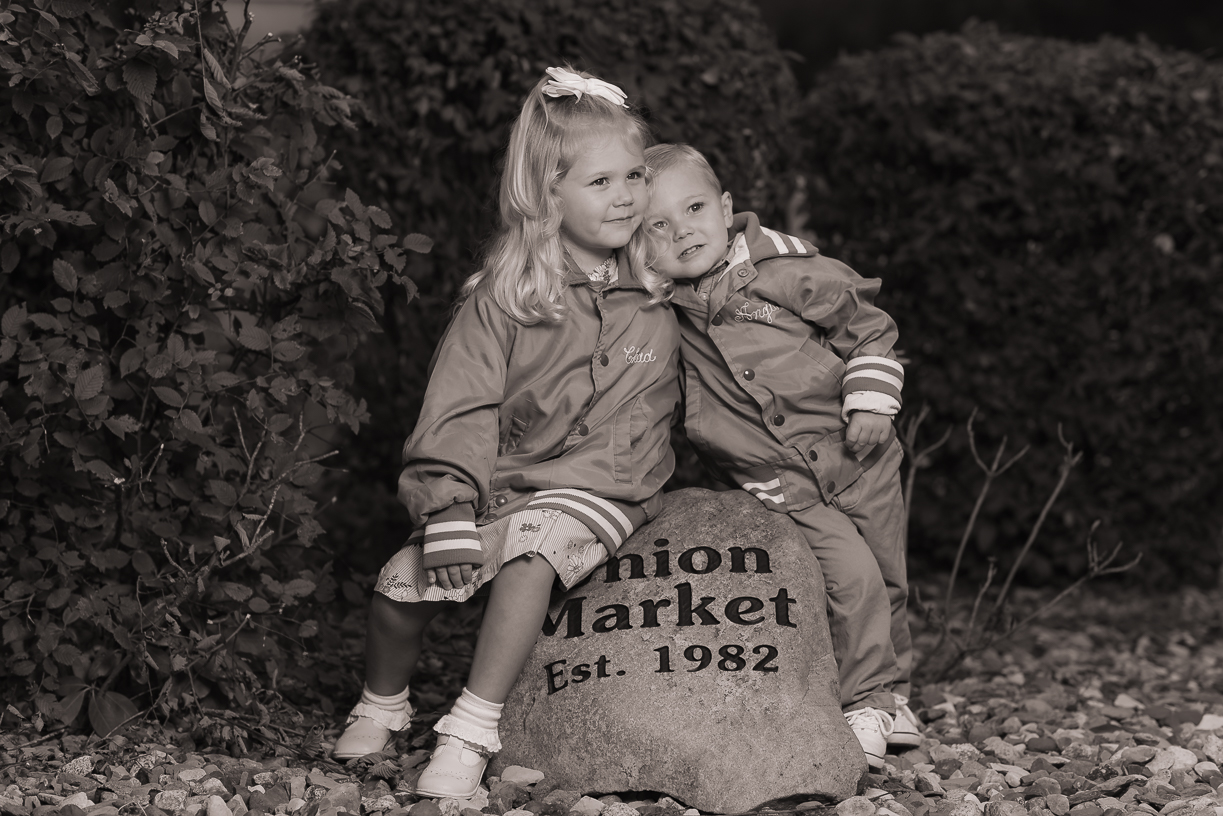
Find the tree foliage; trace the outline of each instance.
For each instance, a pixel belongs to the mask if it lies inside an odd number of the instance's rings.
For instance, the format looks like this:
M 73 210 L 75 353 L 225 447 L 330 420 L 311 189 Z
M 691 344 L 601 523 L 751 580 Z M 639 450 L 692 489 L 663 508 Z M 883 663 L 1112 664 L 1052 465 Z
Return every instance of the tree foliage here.
M 1148 579 L 1196 574 L 1210 581 L 1222 516 L 1216 501 L 1223 471 L 1223 355 L 1219 354 L 1223 309 L 1218 283 L 1223 264 L 1223 67 L 1186 53 L 1111 39 L 1088 45 L 1001 34 L 990 26 L 972 25 L 958 33 L 909 38 L 878 52 L 842 59 L 818 77 L 800 119 L 813 180 L 810 217 L 826 252 L 885 280 L 881 303 L 898 319 L 909 363 L 906 402 L 930 405 L 934 424 L 959 425 L 978 404 L 992 429 L 1019 445 L 1030 441 L 1035 453 L 1015 468 L 1022 485 L 992 497 L 974 543 L 986 557 L 1021 537 L 1053 472 L 1058 424 L 1085 454 L 1081 474 L 1070 482 L 1053 520 L 1054 540 L 1079 540 L 1098 517 L 1105 542 L 1119 536 L 1150 553 Z M 975 480 L 964 437 L 956 435 L 914 502 L 914 552 L 951 552 L 951 520 L 967 517 Z M 1046 547 L 1030 577 L 1048 577 L 1052 567 L 1081 571 L 1076 548 Z
M 368 407 L 351 392 L 353 352 L 376 327 L 386 287 L 403 279 L 404 247 L 389 231 L 391 216 L 350 191 L 328 199 L 316 191 L 334 167 L 319 129 L 353 126 L 360 102 L 317 81 L 302 63 L 267 58 L 232 27 L 216 0 L 145 0 L 141 3 L 28 0 L 0 11 L 0 152 L 0 463 L 0 617 L 6 658 L 0 665 L 5 700 L 29 700 L 23 715 L 73 723 L 85 708 L 95 728 L 106 731 L 151 705 L 160 717 L 210 701 L 267 712 L 279 690 L 304 695 L 330 667 L 307 654 L 320 638 L 319 606 L 332 602 L 337 590 L 326 553 L 313 546 L 321 532 L 316 486 L 342 432 L 355 432 L 368 418 Z

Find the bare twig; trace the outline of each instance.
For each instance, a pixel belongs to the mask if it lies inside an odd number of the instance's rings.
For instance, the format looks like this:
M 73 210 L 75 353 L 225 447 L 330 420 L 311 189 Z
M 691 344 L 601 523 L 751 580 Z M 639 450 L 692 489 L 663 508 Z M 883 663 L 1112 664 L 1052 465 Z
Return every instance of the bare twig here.
M 1005 435 L 1002 440 L 991 464 L 986 465 L 978 452 L 973 425 L 978 410 L 974 407 L 967 424 L 969 446 L 974 459 L 985 474 L 985 479 L 966 525 L 957 549 L 947 587 L 944 602 L 944 611 L 948 619 L 950 618 L 952 597 L 956 579 L 965 549 L 974 529 L 978 516 L 993 482 L 1010 468 L 1028 452 L 1030 446 L 1026 446 L 1003 464 L 1002 460 L 1008 440 Z
M 1033 545 L 1047 516 L 1063 488 L 1071 471 L 1082 458 L 1082 452 L 1075 452 L 1072 444 L 1065 439 L 1060 422 L 1058 428 L 1058 438 L 1064 449 L 1064 456 L 1059 468 L 1058 479 L 1054 488 L 1047 499 L 1022 548 L 1012 565 L 1005 580 L 996 597 L 991 615 L 996 617 L 1006 600 L 1014 578 L 1021 564 Z
M 901 424 L 898 434 L 898 438 L 909 462 L 909 466 L 903 491 L 905 531 L 908 530 L 915 482 L 917 471 L 929 465 L 932 454 L 946 443 L 953 429 L 949 426 L 937 441 L 919 451 L 916 446 L 916 438 L 918 430 L 930 413 L 929 405 L 924 402 L 916 418 L 907 418 Z

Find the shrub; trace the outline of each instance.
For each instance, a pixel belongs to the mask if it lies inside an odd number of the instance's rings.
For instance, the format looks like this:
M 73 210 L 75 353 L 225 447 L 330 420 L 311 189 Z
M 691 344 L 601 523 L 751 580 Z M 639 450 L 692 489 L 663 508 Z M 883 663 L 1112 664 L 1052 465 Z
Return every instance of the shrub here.
M 317 128 L 352 125 L 360 103 L 314 79 L 306 65 L 265 58 L 231 26 L 216 0 L 146 0 L 140 3 L 30 0 L 0 12 L 0 144 L 0 264 L 3 274 L 0 335 L 0 518 L 0 615 L 6 659 L 0 665 L 0 688 L 23 716 L 73 723 L 85 707 L 96 730 L 109 731 L 151 702 L 160 716 L 213 703 L 266 714 L 283 691 L 304 700 L 337 666 L 308 654 L 327 641 L 326 616 L 337 594 L 328 554 L 313 545 L 323 531 L 313 490 L 344 431 L 355 431 L 369 417 L 366 405 L 351 394 L 351 355 L 375 327 L 387 281 L 400 281 L 404 257 L 386 212 L 348 194 L 314 201 L 313 185 L 334 169 Z
M 990 26 L 971 25 L 958 33 L 905 39 L 876 53 L 844 58 L 818 77 L 800 118 L 812 174 L 811 221 L 828 253 L 885 280 L 881 304 L 897 317 L 909 364 L 908 405 L 930 404 L 934 421 L 958 426 L 978 404 L 991 429 L 1035 450 L 1015 471 L 1023 485 L 992 497 L 975 543 L 985 556 L 1022 537 L 1056 471 L 1056 426 L 1085 453 L 1082 472 L 1070 482 L 1052 520 L 1060 542 L 1042 549 L 1044 567 L 1029 577 L 1048 577 L 1051 568 L 1081 571 L 1078 545 L 1094 518 L 1104 519 L 1103 531 L 1148 551 L 1146 580 L 1191 576 L 1210 580 L 1222 514 L 1216 502 L 1223 470 L 1223 404 L 1219 276 L 1223 263 L 1223 67 L 1188 54 L 1108 38 L 1088 45 L 1001 34 Z M 976 477 L 962 436 L 956 435 L 937 473 L 920 483 L 914 509 L 913 551 L 945 557 L 953 550 L 952 531 L 967 515 Z
M 792 193 L 797 140 L 787 117 L 798 95 L 788 64 L 751 0 L 670 0 L 658 3 L 609 0 L 330 0 L 321 4 L 306 37 L 305 54 L 320 66 L 323 79 L 366 102 L 380 125 L 339 134 L 332 140 L 345 167 L 344 182 L 404 224 L 412 224 L 437 241 L 430 255 L 412 257 L 407 270 L 420 288 L 420 298 L 406 308 L 392 303 L 382 341 L 366 355 L 357 380 L 372 409 L 374 435 L 364 435 L 347 462 L 361 491 L 351 502 L 368 510 L 350 512 L 351 540 L 377 539 L 382 524 L 392 544 L 402 537 L 406 516 L 391 505 L 399 451 L 417 416 L 432 350 L 445 325 L 459 284 L 474 270 L 475 255 L 496 225 L 495 191 L 500 157 L 524 95 L 550 66 L 569 61 L 623 87 L 635 104 L 642 105 L 660 140 L 686 140 L 706 152 L 740 207 L 757 209 L 769 223 L 780 224 Z

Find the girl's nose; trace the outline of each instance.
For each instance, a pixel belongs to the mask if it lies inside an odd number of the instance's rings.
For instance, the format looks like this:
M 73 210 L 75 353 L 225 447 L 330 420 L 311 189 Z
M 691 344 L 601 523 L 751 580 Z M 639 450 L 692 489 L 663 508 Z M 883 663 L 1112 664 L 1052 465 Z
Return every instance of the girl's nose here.
M 615 202 L 615 206 L 627 206 L 633 204 L 635 199 L 631 186 L 627 184 L 622 184 L 618 186 Z
M 677 241 L 681 240 L 691 235 L 693 231 L 691 228 L 683 226 L 677 226 L 674 232 L 674 240 Z

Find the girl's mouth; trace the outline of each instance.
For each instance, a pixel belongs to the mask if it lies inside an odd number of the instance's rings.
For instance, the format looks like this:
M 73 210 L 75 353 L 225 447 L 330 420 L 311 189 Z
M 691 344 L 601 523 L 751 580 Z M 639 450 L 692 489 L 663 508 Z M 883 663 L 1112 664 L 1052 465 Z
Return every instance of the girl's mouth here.
M 694 254 L 701 249 L 705 245 L 696 245 L 686 249 L 678 255 L 679 259 L 685 259 L 689 257 Z

